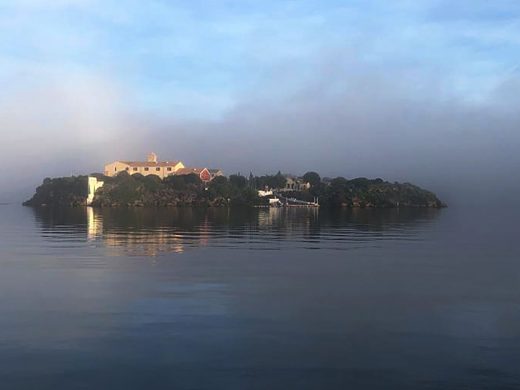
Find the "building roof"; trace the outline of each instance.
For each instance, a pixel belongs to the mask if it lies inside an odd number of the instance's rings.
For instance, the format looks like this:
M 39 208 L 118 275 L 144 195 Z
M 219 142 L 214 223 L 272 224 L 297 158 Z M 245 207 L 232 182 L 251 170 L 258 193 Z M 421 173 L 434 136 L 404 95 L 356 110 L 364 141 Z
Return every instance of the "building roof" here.
M 162 162 L 148 162 L 126 161 L 119 161 L 122 163 L 130 166 L 131 167 L 174 167 L 179 164 L 182 162 L 180 161 L 174 161 L 168 162 L 170 161 Z
M 198 167 L 184 167 L 186 168 L 181 168 L 176 171 L 175 174 L 178 175 L 200 174 L 204 169 L 208 169 L 203 167 L 202 168 Z

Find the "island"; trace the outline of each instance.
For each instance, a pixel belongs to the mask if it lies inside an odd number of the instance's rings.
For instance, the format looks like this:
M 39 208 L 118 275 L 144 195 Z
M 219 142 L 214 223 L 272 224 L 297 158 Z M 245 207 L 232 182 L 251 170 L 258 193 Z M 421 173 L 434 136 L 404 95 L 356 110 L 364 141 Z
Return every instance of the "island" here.
M 185 207 L 189 206 L 214 207 L 282 207 L 287 206 L 341 208 L 387 208 L 408 207 L 441 208 L 447 206 L 433 193 L 409 183 L 388 182 L 378 178 L 374 179 L 360 178 L 347 179 L 343 177 L 323 178 L 316 172 L 308 172 L 300 177 L 285 175 L 280 172 L 272 175 L 255 176 L 251 174 L 247 177 L 240 174 L 234 174 L 227 177 L 222 174 L 205 178 L 202 171 L 183 174 L 173 174 L 162 178 L 155 174 L 144 175 L 139 173 L 131 174 L 124 170 L 114 175 L 98 174 L 44 179 L 31 199 L 27 200 L 23 205 L 37 207 L 82 207 L 88 205 L 94 207 Z
M 82 206 L 103 207 L 170 207 L 191 206 L 214 207 L 244 206 L 249 207 L 322 207 L 379 208 L 418 207 L 439 208 L 447 206 L 433 193 L 408 183 L 387 182 L 381 179 L 354 178 L 349 180 L 343 177 L 323 178 L 316 172 L 307 172 L 303 176 L 285 175 L 279 171 L 273 175 L 254 176 L 251 172 L 247 178 L 239 173 L 226 177 L 221 169 L 205 167 L 189 167 L 179 160 L 159 161 L 158 156 L 153 152 L 147 155 L 147 161 L 117 160 L 105 165 L 103 173 L 97 173 L 89 175 L 44 179 L 32 198 L 23 203 L 27 206 L 74 207 Z

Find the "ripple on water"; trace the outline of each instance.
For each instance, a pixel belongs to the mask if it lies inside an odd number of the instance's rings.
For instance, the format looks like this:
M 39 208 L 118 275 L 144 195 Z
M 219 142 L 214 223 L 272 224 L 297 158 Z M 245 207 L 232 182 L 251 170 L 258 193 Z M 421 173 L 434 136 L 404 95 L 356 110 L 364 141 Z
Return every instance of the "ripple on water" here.
M 344 211 L 332 213 L 320 210 L 295 209 L 253 210 L 132 209 L 120 210 L 101 210 L 79 208 L 59 210 L 32 210 L 37 229 L 31 231 L 35 236 L 22 246 L 23 250 L 31 252 L 31 248 L 41 250 L 42 246 L 63 251 L 66 255 L 74 254 L 81 255 L 81 248 L 111 249 L 110 255 L 158 255 L 162 253 L 178 253 L 203 247 L 233 249 L 267 250 L 322 249 L 337 251 L 347 251 L 376 246 L 384 242 L 421 242 L 439 213 L 434 210 L 370 210 Z M 16 240 L 19 235 L 27 240 L 26 227 L 14 228 L 3 232 L 6 239 Z

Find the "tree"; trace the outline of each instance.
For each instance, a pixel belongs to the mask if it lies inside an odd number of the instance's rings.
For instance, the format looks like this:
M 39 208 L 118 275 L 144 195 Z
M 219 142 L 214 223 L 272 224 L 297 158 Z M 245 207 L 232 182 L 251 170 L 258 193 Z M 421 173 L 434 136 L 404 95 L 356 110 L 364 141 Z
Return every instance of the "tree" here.
M 186 184 L 201 184 L 202 182 L 199 176 L 200 175 L 198 175 L 194 173 L 190 173 L 192 174 L 184 175 L 184 180 Z
M 212 185 L 225 185 L 228 183 L 228 179 L 224 176 L 217 176 L 209 183 Z
M 186 184 L 183 176 L 173 175 L 171 175 L 164 179 L 164 183 L 175 190 L 184 190 L 186 186 Z
M 280 189 L 285 187 L 287 182 L 287 180 L 282 174 L 279 170 L 278 173 L 273 177 L 272 186 L 274 188 Z
M 230 184 L 240 189 L 245 188 L 247 185 L 247 179 L 239 174 L 233 174 L 235 175 L 230 175 L 229 180 Z
M 256 186 L 256 188 L 260 189 L 264 189 L 266 187 L 277 189 L 284 188 L 287 181 L 280 171 L 275 175 L 266 175 L 254 178 L 254 182 Z
M 332 179 L 330 183 L 330 187 L 334 189 L 344 189 L 347 187 L 348 183 L 348 181 L 343 177 L 337 177 L 333 179 Z
M 249 175 L 248 184 L 249 188 L 254 189 L 256 189 L 256 181 L 254 176 L 252 172 L 251 171 Z
M 315 187 L 319 185 L 321 182 L 321 178 L 319 174 L 315 172 L 311 171 L 305 173 L 303 177 L 304 181 L 309 183 L 312 186 L 310 187 Z
M 209 188 L 212 196 L 216 197 L 217 196 L 225 197 L 226 198 L 230 196 L 230 188 L 228 179 L 224 176 L 216 176 L 209 184 Z
M 329 204 L 333 206 L 337 207 L 350 203 L 350 199 L 348 197 L 348 181 L 343 177 L 336 177 L 330 182 L 330 186 L 327 189 L 327 196 Z
M 162 181 L 160 177 L 154 174 L 153 174 L 145 176 L 142 180 L 142 181 L 147 191 L 154 192 L 158 191 L 163 185 Z

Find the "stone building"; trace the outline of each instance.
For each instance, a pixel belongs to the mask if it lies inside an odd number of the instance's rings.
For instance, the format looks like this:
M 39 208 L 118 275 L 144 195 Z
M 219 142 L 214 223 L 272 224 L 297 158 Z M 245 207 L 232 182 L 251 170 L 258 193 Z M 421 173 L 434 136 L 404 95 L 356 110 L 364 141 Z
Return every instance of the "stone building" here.
M 169 161 L 159 162 L 155 153 L 150 153 L 146 162 L 132 161 L 118 161 L 105 165 L 104 172 L 105 176 L 111 177 L 125 171 L 129 174 L 133 175 L 138 173 L 144 176 L 151 175 L 156 175 L 162 179 L 173 174 L 178 170 L 185 167 L 181 161 Z
M 122 172 L 126 172 L 131 175 L 136 174 L 140 174 L 144 176 L 155 175 L 162 179 L 172 175 L 181 175 L 198 174 L 202 181 L 211 181 L 214 177 L 223 175 L 223 172 L 219 169 L 197 168 L 187 167 L 180 161 L 158 161 L 157 155 L 154 153 L 149 153 L 147 161 L 143 162 L 137 161 L 116 161 L 106 165 L 105 164 L 104 171 L 105 176 L 113 177 Z
M 296 177 L 287 175 L 285 178 L 286 178 L 286 184 L 284 188 L 278 189 L 281 191 L 302 191 L 307 190 L 311 187 L 309 183 L 304 181 L 303 178 Z

